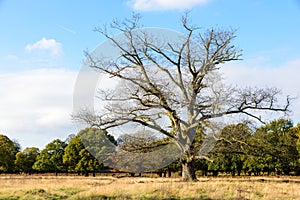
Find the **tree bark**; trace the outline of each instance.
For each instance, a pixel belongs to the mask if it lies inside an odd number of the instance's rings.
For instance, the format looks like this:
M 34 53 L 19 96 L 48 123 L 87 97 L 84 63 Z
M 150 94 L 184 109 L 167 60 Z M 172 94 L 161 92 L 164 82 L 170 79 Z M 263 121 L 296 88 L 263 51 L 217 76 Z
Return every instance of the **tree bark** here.
M 197 179 L 194 168 L 194 161 L 192 160 L 188 162 L 186 161 L 182 161 L 182 180 L 185 181 L 197 181 Z

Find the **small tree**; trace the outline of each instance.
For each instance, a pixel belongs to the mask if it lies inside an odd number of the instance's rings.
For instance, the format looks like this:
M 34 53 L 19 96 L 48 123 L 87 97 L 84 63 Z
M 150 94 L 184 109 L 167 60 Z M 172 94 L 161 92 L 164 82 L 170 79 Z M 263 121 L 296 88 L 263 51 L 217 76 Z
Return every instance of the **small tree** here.
M 76 114 L 75 119 L 100 128 L 104 130 L 119 126 L 138 125 L 149 128 L 175 141 L 181 151 L 182 173 L 183 180 L 196 180 L 194 168 L 194 161 L 200 157 L 199 153 L 194 149 L 203 141 L 208 129 L 213 129 L 213 120 L 226 116 L 241 114 L 258 120 L 263 121 L 257 111 L 277 111 L 286 112 L 290 103 L 290 98 L 286 99 L 286 105 L 278 105 L 277 98 L 280 92 L 277 88 L 260 89 L 256 88 L 248 88 L 242 89 L 224 86 L 217 72 L 224 63 L 239 60 L 241 50 L 234 45 L 235 31 L 231 29 L 227 30 L 212 28 L 203 32 L 195 26 L 190 25 L 188 16 L 182 17 L 182 26 L 185 31 L 179 39 L 173 43 L 165 42 L 164 48 L 158 41 L 156 37 L 139 28 L 139 15 L 134 15 L 132 19 L 127 19 L 122 22 L 116 21 L 111 24 L 112 28 L 124 34 L 123 40 L 119 40 L 112 36 L 106 27 L 95 29 L 113 43 L 120 50 L 120 57 L 115 61 L 107 62 L 93 54 L 87 53 L 87 64 L 100 72 L 120 80 L 121 84 L 118 95 L 108 90 L 101 91 L 98 95 L 102 100 L 115 102 L 109 106 L 105 107 L 105 111 L 100 114 L 91 113 L 87 111 L 82 111 Z M 166 119 L 169 123 L 159 124 L 160 117 Z M 194 140 L 195 136 L 201 139 Z
M 65 171 L 66 167 L 63 163 L 63 158 L 64 150 L 66 146 L 66 143 L 58 139 L 57 139 L 46 145 L 46 146 L 37 157 L 36 161 L 33 166 L 33 169 L 38 171 L 45 172 L 55 172 L 57 176 L 57 172 Z
M 18 152 L 16 155 L 16 158 L 15 163 L 18 169 L 23 172 L 31 174 L 33 170 L 32 168 L 34 164 L 39 153 L 39 149 L 35 147 L 26 147 L 22 152 Z

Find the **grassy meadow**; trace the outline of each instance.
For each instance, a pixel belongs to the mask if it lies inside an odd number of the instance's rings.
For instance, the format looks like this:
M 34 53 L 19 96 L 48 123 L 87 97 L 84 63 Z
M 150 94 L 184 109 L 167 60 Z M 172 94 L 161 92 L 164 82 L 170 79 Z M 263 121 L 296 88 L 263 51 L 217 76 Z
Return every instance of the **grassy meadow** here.
M 72 176 L 41 176 L 37 175 L 33 176 L 2 175 L 0 178 L 0 199 L 16 200 L 18 199 L 23 200 L 52 199 L 68 199 L 75 200 L 82 199 L 86 200 L 109 199 L 154 199 L 195 199 L 214 200 L 229 199 L 233 200 L 244 199 L 263 199 L 276 200 L 274 199 L 285 200 L 300 199 L 300 178 L 292 177 L 241 177 L 237 178 L 227 177 L 200 177 L 198 182 L 181 182 L 179 178 L 157 178 L 135 177 L 129 177 L 117 178 L 109 176 L 86 177 Z

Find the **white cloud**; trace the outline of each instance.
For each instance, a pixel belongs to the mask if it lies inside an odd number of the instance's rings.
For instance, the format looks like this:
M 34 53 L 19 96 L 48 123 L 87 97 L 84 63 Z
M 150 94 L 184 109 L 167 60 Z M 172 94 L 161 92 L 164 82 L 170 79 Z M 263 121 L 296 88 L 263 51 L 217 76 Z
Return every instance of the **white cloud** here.
M 167 10 L 178 9 L 182 10 L 192 8 L 193 6 L 206 4 L 209 0 L 131 0 L 129 2 L 135 10 L 145 11 L 158 10 Z
M 42 39 L 33 44 L 30 44 L 26 45 L 25 50 L 29 52 L 34 51 L 32 50 L 37 50 L 48 51 L 54 56 L 60 55 L 62 52 L 62 48 L 60 43 L 59 43 L 54 39 L 50 39 L 42 38 Z
M 23 147 L 30 146 L 34 146 L 43 147 L 52 140 L 56 138 L 65 139 L 68 134 L 72 133 L 76 130 L 70 116 L 72 112 L 72 96 L 77 72 L 69 71 L 58 69 L 41 69 L 15 73 L 4 73 L 0 74 L 0 92 L 1 96 L 0 101 L 0 134 L 8 135 L 11 139 L 15 139 L 19 140 Z

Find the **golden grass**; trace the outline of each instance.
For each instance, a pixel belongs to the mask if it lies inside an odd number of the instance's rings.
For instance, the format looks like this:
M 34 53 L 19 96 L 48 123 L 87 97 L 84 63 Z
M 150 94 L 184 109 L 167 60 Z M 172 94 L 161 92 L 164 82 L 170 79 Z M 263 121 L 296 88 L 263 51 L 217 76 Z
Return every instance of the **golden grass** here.
M 214 199 L 218 200 L 225 199 L 260 199 L 279 200 L 286 199 L 295 200 L 300 199 L 300 178 L 290 177 L 277 178 L 255 177 L 251 177 L 233 178 L 229 177 L 217 178 L 199 178 L 199 182 L 182 182 L 176 178 L 142 178 L 138 177 L 132 178 L 127 177 L 123 178 L 103 177 L 89 177 L 67 176 L 18 176 L 0 176 L 0 199 L 65 199 L 151 199 Z

